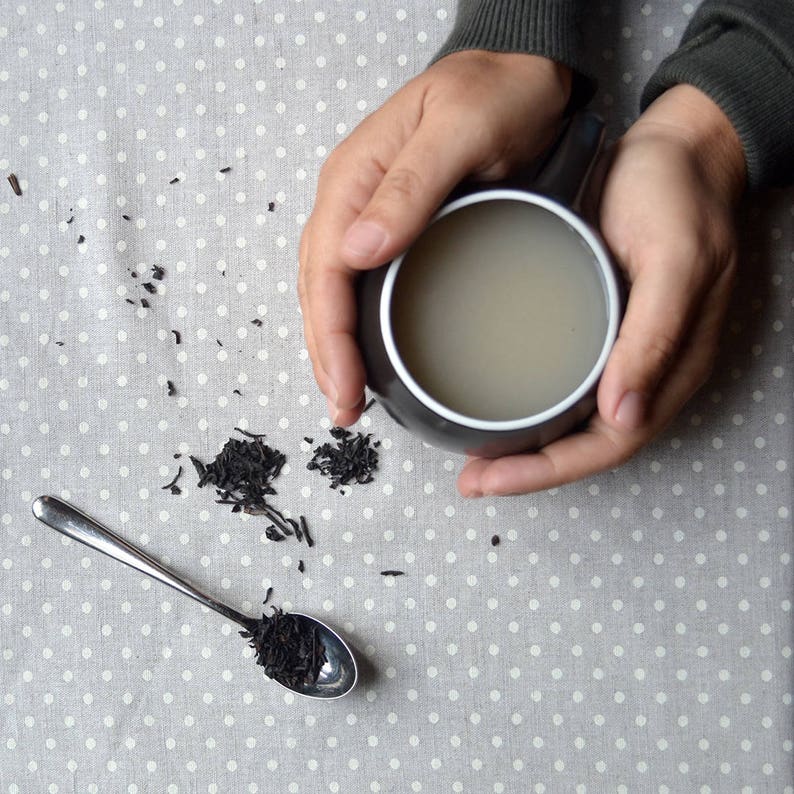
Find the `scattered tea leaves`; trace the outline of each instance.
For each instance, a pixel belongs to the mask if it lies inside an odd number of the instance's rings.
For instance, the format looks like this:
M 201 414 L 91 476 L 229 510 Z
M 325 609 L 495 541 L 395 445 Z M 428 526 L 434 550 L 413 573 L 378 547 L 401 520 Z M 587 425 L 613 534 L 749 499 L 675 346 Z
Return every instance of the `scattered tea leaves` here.
M 179 331 L 172 328 L 171 333 L 173 333 L 175 337 L 175 344 L 179 345 L 181 342 L 181 335 Z
M 232 393 L 239 395 L 237 396 L 242 396 L 240 390 L 235 388 Z
M 136 303 L 133 299 L 129 298 L 125 298 L 125 301 L 128 303 L 132 305 L 136 305 Z
M 263 323 L 261 319 L 257 318 L 251 320 L 251 323 L 258 327 L 262 327 Z
M 174 396 L 176 393 L 176 389 L 174 384 L 171 380 L 167 380 L 167 390 L 168 396 Z
M 266 605 L 269 600 L 271 596 L 273 591 L 273 587 L 271 586 L 267 588 L 265 597 L 263 601 L 263 606 L 265 603 Z
M 83 234 L 80 234 L 77 241 L 78 245 L 84 243 L 86 238 L 85 237 Z
M 228 173 L 232 170 L 231 166 L 226 166 L 220 169 L 219 168 L 219 173 L 224 174 Z
M 146 298 L 142 298 L 140 302 L 142 307 L 147 309 L 151 307 L 150 306 L 149 302 Z
M 399 576 L 404 575 L 405 572 L 400 570 L 384 570 L 379 573 L 383 576 Z
M 131 217 L 130 216 L 126 214 L 122 214 L 122 218 L 127 221 L 131 221 Z
M 321 669 L 327 660 L 325 649 L 317 634 L 317 628 L 307 624 L 298 617 L 271 606 L 272 615 L 268 616 L 264 614 L 249 631 L 241 631 L 240 635 L 249 640 L 249 646 L 255 650 L 257 664 L 263 667 L 265 675 L 290 688 L 299 690 L 304 686 L 316 683 Z
M 15 195 L 20 196 L 22 195 L 22 191 L 17 177 L 13 172 L 7 178 Z
M 379 455 L 376 448 L 380 442 L 370 443 L 371 434 L 353 433 L 341 427 L 334 427 L 330 431 L 332 437 L 337 441 L 336 445 L 329 442 L 316 447 L 312 460 L 306 465 L 309 470 L 316 470 L 331 479 L 330 488 L 335 489 L 351 483 L 365 484 L 373 481 L 372 472 L 377 471 Z
M 74 220 L 74 215 L 71 215 L 69 219 L 64 222 L 68 225 L 71 224 Z
M 298 561 L 298 567 L 297 565 L 298 570 L 300 573 L 304 573 L 305 569 L 305 565 L 303 560 L 302 559 Z
M 500 536 L 496 534 L 492 536 L 491 541 L 491 545 L 494 546 L 498 546 L 501 541 Z
M 141 285 L 149 294 L 155 294 L 157 291 L 157 287 L 151 282 L 145 282 Z
M 180 181 L 179 177 L 173 177 L 169 182 L 169 184 L 173 184 L 172 185 L 177 183 Z
M 376 402 L 375 398 L 371 398 L 365 405 L 363 409 L 362 410 L 362 414 L 367 412 Z
M 270 201 L 272 202 L 269 202 L 267 208 L 268 212 L 274 212 L 275 208 L 275 202 Z
M 165 269 L 158 265 L 152 265 L 152 278 L 159 281 L 162 280 L 165 274 Z

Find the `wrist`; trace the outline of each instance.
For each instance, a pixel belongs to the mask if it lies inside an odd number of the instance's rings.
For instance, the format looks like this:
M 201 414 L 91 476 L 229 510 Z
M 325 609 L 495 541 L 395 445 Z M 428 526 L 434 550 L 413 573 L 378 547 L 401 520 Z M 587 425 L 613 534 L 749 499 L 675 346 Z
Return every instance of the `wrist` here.
M 517 81 L 529 88 L 542 85 L 544 109 L 552 110 L 557 115 L 561 114 L 567 105 L 571 95 L 573 80 L 573 71 L 571 67 L 545 56 L 523 53 L 501 52 L 478 49 L 468 49 L 454 52 L 444 56 L 430 68 L 454 66 L 457 70 L 471 69 L 478 71 L 485 67 L 494 69 L 493 79 L 503 84 L 507 81 Z
M 704 179 L 732 205 L 737 203 L 743 192 L 747 181 L 747 167 L 742 143 L 732 123 L 719 106 L 708 95 L 689 84 L 679 84 L 667 90 L 652 103 L 641 116 L 635 127 L 675 138 L 688 148 Z

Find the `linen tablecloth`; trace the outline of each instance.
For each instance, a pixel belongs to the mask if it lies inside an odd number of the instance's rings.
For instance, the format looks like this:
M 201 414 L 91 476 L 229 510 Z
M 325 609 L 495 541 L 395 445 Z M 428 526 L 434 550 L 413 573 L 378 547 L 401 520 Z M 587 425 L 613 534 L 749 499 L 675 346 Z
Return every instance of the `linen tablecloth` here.
M 4 792 L 548 792 L 792 792 L 791 272 L 794 253 L 792 192 L 750 196 L 742 209 L 742 270 L 713 378 L 660 438 L 619 470 L 537 495 L 465 502 L 453 488 L 461 459 L 421 445 L 374 405 L 355 429 L 382 441 L 376 481 L 341 495 L 307 465 L 313 445 L 330 440 L 326 406 L 312 379 L 296 294 L 297 245 L 324 157 L 370 112 L 426 65 L 452 26 L 455 2 L 237 0 L 21 1 L 4 3 L 0 26 L 0 548 L 0 789 Z M 270 585 L 274 603 L 316 614 L 337 627 L 358 651 L 363 679 L 351 696 L 323 704 L 291 695 L 263 677 L 236 626 L 129 569 L 58 535 L 32 519 L 30 501 L 44 492 L 65 497 L 237 609 L 256 615 Z M 602 85 L 592 106 L 606 116 L 612 141 L 636 118 L 639 92 L 655 64 L 676 46 L 696 3 L 593 3 L 587 26 L 588 58 Z M 289 457 L 273 503 L 309 520 L 317 545 L 267 541 L 262 517 L 234 514 L 197 485 L 187 454 L 209 461 L 238 426 L 259 433 Z M 185 465 L 179 496 L 161 488 Z M 23 195 L 15 196 L 4 176 L 17 174 Z M 405 570 L 400 578 L 381 577 L 383 569 Z

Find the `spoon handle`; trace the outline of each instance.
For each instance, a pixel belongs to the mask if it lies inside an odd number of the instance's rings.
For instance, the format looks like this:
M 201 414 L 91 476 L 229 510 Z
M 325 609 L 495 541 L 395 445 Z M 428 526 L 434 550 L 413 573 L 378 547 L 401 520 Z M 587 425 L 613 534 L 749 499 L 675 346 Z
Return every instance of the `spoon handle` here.
M 33 501 L 32 510 L 35 517 L 57 531 L 113 558 L 171 587 L 248 629 L 253 623 L 252 619 L 203 593 L 139 549 L 87 515 L 61 499 L 51 496 L 42 496 Z

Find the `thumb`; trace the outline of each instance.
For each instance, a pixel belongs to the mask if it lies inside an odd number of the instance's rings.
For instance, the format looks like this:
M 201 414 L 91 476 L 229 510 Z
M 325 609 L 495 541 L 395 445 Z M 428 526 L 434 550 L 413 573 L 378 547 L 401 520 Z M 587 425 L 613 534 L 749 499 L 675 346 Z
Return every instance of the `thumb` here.
M 470 145 L 465 142 L 465 133 L 458 135 L 454 130 L 440 129 L 435 125 L 420 125 L 388 168 L 364 209 L 348 229 L 342 241 L 341 256 L 349 266 L 359 269 L 378 266 L 404 251 L 420 233 L 445 197 L 470 171 L 474 163 Z
M 658 266 L 648 265 L 641 269 L 631 289 L 626 313 L 620 328 L 619 335 L 608 361 L 598 389 L 598 412 L 606 422 L 617 430 L 634 432 L 649 422 L 655 390 L 675 361 L 688 327 L 693 307 L 699 299 L 701 285 L 695 282 L 690 266 L 675 266 L 660 262 Z

